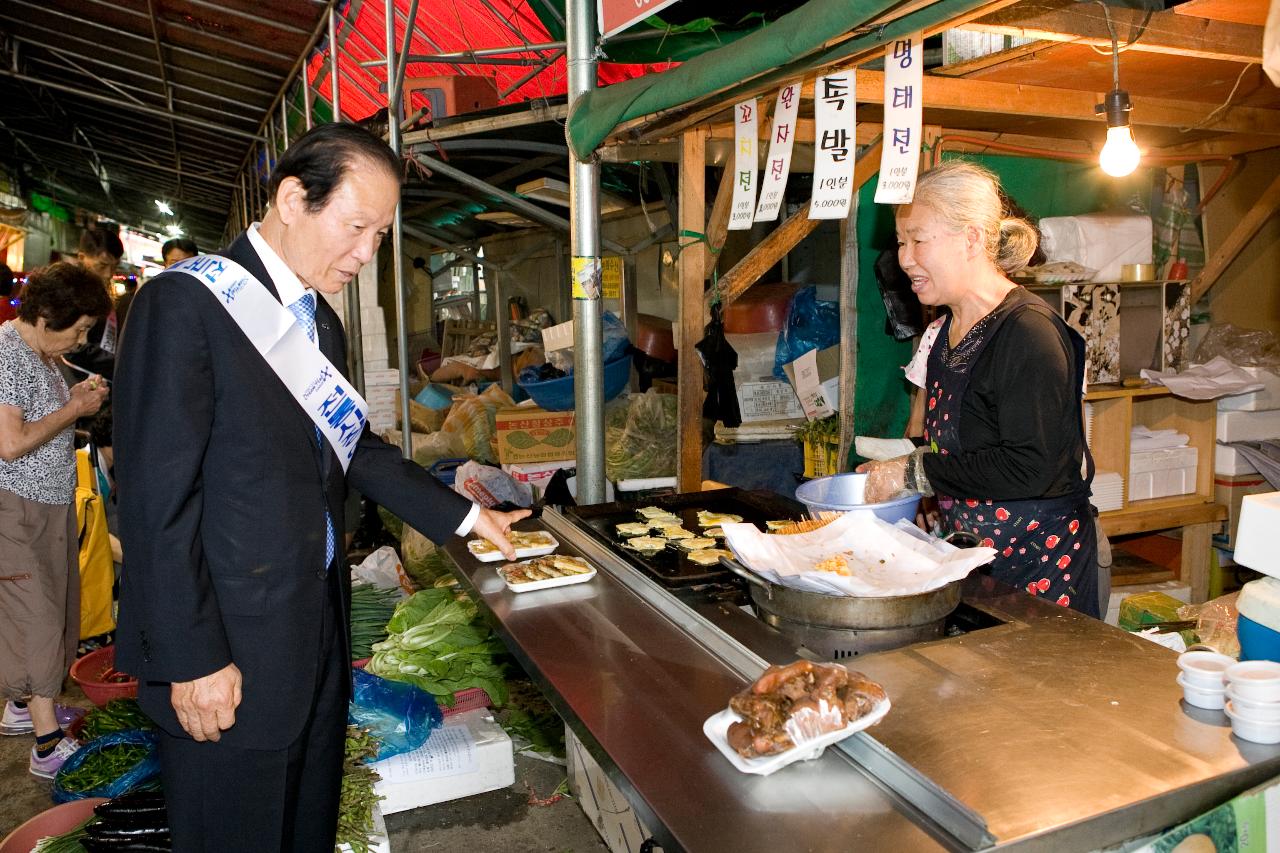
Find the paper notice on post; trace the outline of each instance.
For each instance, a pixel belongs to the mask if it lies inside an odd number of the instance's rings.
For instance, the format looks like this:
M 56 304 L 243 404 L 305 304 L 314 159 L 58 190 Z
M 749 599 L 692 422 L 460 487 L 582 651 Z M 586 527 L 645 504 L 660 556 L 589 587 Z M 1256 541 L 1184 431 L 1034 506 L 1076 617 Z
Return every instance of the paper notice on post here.
M 818 77 L 815 83 L 815 147 L 812 198 L 808 217 L 812 219 L 844 219 L 848 217 L 853 189 L 853 181 L 856 117 L 855 72 L 850 70 L 846 72 Z
M 395 784 L 474 773 L 477 768 L 476 745 L 467 725 L 444 725 L 431 733 L 427 741 L 418 749 L 376 762 L 373 766 L 387 784 Z
M 747 230 L 752 226 L 756 201 L 758 126 L 757 101 L 752 99 L 736 104 L 734 108 L 735 126 L 735 173 L 733 197 L 728 230 Z
M 894 40 L 886 49 L 884 83 L 884 122 L 882 155 L 875 202 L 882 204 L 908 204 L 912 201 L 918 172 L 921 146 L 923 56 L 922 33 L 918 32 Z
M 790 165 L 800 98 L 801 81 L 797 80 L 783 87 L 779 92 L 775 107 L 768 155 L 764 176 L 762 180 L 759 201 L 754 218 L 756 222 L 775 221 L 782 206 Z

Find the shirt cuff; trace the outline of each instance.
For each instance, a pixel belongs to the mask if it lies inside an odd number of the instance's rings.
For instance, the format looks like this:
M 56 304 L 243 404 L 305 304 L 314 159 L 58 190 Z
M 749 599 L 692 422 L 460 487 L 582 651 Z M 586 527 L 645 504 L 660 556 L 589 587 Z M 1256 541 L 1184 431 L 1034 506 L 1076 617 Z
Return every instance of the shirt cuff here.
M 480 513 L 481 507 L 479 504 L 472 503 L 470 510 L 455 532 L 459 536 L 465 536 L 471 532 Z

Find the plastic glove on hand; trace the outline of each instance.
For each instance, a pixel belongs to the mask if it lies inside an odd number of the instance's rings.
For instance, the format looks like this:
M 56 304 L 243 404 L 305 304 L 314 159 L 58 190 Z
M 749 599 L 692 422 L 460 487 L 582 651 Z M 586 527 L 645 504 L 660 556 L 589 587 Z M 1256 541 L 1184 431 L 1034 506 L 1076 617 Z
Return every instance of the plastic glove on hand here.
M 858 471 L 868 473 L 864 493 L 864 503 L 880 503 L 891 499 L 904 491 L 907 460 L 909 456 L 901 456 L 889 460 L 865 463 L 858 467 Z

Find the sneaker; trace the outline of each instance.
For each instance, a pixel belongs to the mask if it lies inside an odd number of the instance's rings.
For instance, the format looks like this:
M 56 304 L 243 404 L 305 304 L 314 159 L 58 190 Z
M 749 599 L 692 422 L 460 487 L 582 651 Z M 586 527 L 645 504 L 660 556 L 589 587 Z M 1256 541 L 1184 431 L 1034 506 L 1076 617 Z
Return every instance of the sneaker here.
M 13 702 L 9 701 L 5 703 L 3 715 L 0 719 L 0 735 L 12 736 L 32 734 L 34 729 L 28 708 L 18 708 Z M 55 714 L 60 727 L 65 730 L 86 713 L 84 709 L 55 703 Z
M 66 760 L 80 748 L 81 744 L 77 740 L 65 735 L 58 743 L 50 754 L 44 757 L 38 755 L 36 747 L 32 746 L 29 765 L 30 773 L 38 778 L 53 779 Z

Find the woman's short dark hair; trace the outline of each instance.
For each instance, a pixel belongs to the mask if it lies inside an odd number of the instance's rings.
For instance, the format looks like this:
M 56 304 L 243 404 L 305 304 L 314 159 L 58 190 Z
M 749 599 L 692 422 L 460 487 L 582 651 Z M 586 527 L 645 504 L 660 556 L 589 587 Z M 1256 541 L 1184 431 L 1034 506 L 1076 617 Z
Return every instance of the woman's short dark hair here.
M 161 254 L 162 259 L 166 257 L 172 250 L 177 249 L 191 256 L 195 256 L 200 254 L 197 244 L 192 240 L 188 238 L 179 237 L 170 239 L 162 245 Z
M 86 228 L 81 234 L 79 242 L 79 251 L 88 257 L 96 257 L 105 253 L 118 260 L 123 257 L 124 251 L 122 242 L 117 231 L 99 225 Z
M 53 331 L 61 331 L 69 328 L 84 315 L 99 319 L 111 311 L 112 303 L 101 280 L 93 273 L 77 264 L 58 262 L 29 275 L 23 300 L 18 309 L 18 318 L 29 324 L 35 324 L 39 318 L 44 318 L 47 327 Z
M 397 181 L 401 180 L 402 166 L 397 156 L 385 142 L 361 127 L 348 123 L 329 123 L 315 126 L 290 146 L 277 163 L 269 181 L 268 198 L 273 200 L 284 178 L 295 177 L 303 184 L 308 212 L 314 213 L 324 208 L 353 162 L 362 159 L 382 168 Z

